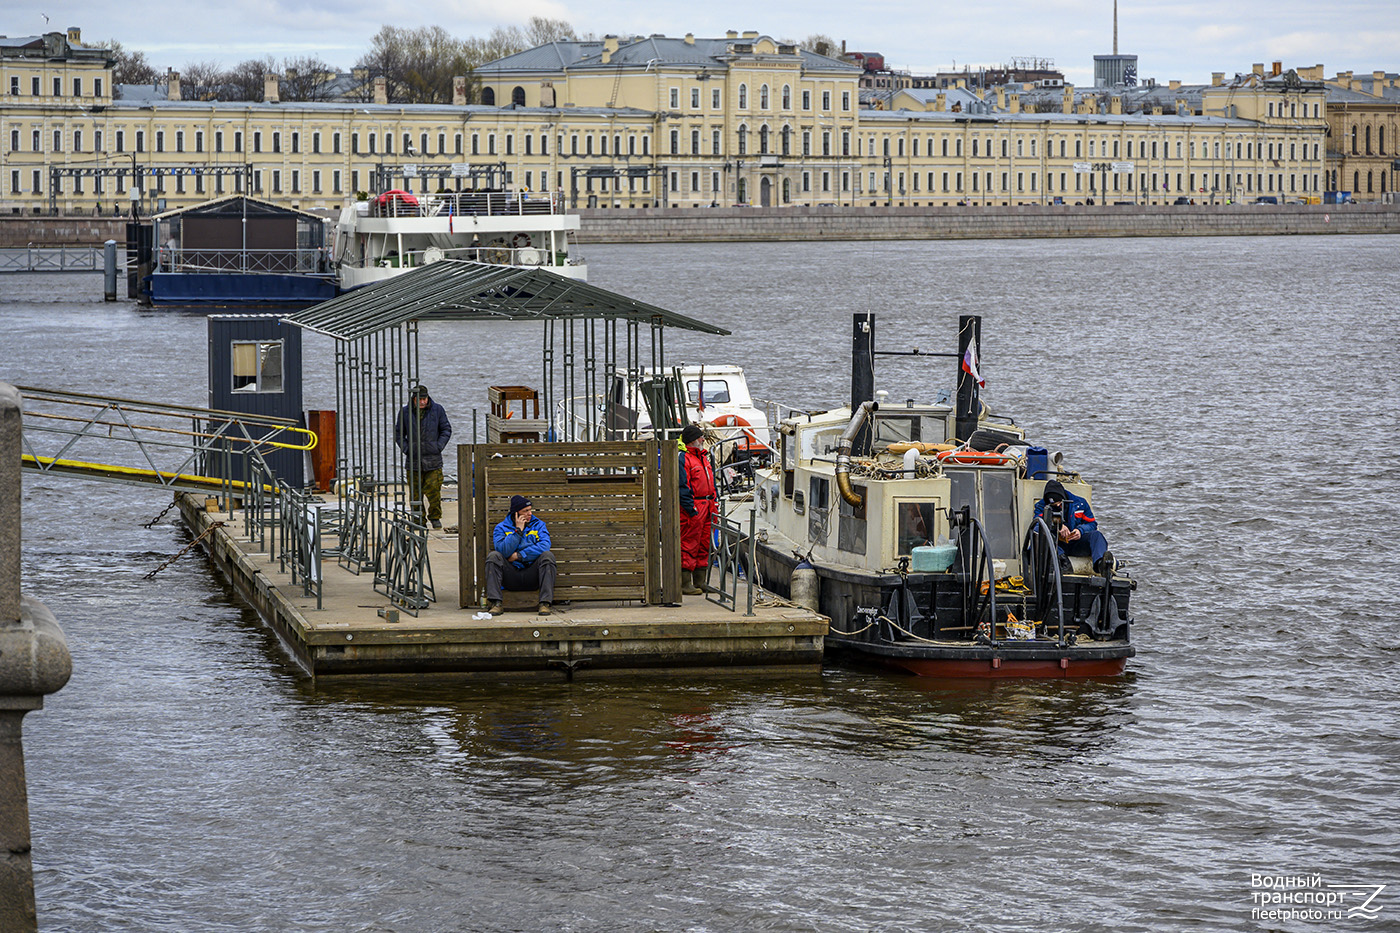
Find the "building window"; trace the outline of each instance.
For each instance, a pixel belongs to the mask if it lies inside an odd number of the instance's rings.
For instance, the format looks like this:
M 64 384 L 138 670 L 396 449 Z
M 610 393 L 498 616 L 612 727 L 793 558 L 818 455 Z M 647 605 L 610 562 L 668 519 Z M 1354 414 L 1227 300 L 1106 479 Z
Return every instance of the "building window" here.
M 759 108 L 766 111 L 770 108 L 769 89 L 769 85 L 765 84 L 760 87 Z
M 691 88 L 690 101 L 690 105 L 691 109 L 696 110 L 700 109 L 701 105 L 700 87 Z
M 803 90 L 801 96 L 802 111 L 811 111 L 811 90 Z
M 252 149 L 253 153 L 261 153 L 261 148 L 262 140 L 260 131 L 255 131 L 252 140 Z
M 670 130 L 670 154 L 674 155 L 679 153 L 679 131 L 674 129 Z
M 785 85 L 782 87 L 781 98 L 781 106 L 784 111 L 791 110 L 791 89 L 789 85 Z
M 57 97 L 62 97 L 62 86 L 60 77 L 53 77 L 52 82 L 52 89 L 53 93 L 52 96 Z
M 102 97 L 103 93 L 103 84 L 101 78 L 93 78 L 93 88 L 94 86 L 93 95 L 96 97 Z
M 822 91 L 822 111 L 828 111 L 831 109 L 831 91 Z
M 740 83 L 738 90 L 738 108 L 742 110 L 748 108 L 748 90 L 746 84 Z
M 842 111 L 849 111 L 851 102 L 850 93 L 849 91 L 842 91 Z
M 176 131 L 175 138 L 175 152 L 184 152 L 184 131 Z
M 701 154 L 700 129 L 692 129 L 691 134 L 691 154 Z
M 10 80 L 10 96 L 20 96 L 20 78 L 17 76 L 12 76 Z
M 271 137 L 272 143 L 272 153 L 281 153 L 281 136 L 280 132 L 274 132 Z
M 679 110 L 679 88 L 671 87 L 669 90 L 670 108 L 673 110 Z
M 62 153 L 62 130 L 54 130 L 52 134 L 53 138 L 52 153 Z

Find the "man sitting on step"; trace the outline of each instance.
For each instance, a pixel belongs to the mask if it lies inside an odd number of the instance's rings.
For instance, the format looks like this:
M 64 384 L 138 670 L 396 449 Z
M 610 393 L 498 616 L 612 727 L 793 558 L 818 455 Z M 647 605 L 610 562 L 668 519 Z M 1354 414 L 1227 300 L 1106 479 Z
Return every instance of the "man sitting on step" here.
M 557 568 L 545 522 L 534 515 L 531 501 L 520 494 L 511 497 L 509 515 L 493 528 L 493 549 L 486 558 L 486 589 L 489 611 L 494 616 L 504 612 L 502 591 L 538 591 L 539 615 L 551 614 Z

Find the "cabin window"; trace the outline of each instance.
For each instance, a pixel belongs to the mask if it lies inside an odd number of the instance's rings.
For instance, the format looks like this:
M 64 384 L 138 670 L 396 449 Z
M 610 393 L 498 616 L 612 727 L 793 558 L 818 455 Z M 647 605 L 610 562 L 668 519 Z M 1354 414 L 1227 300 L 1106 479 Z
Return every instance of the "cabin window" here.
M 702 400 L 700 381 L 696 379 L 687 381 L 687 394 L 691 404 L 701 403 L 705 405 L 730 403 L 731 399 L 729 387 L 725 380 L 704 380 Z
M 813 476 L 809 481 L 808 539 L 809 543 L 823 544 L 827 542 L 829 527 L 829 499 L 830 479 Z
M 933 501 L 902 501 L 897 504 L 896 530 L 897 536 L 898 554 L 902 556 L 910 555 L 914 547 L 933 545 L 936 525 L 937 504 Z
M 803 491 L 795 491 L 792 496 L 794 512 L 799 515 L 805 514 L 805 497 Z
M 1019 558 L 1018 526 L 1012 474 L 1006 470 L 950 470 L 952 508 L 956 511 L 965 505 L 970 507 L 972 516 L 982 523 L 991 558 L 1014 560 Z
M 875 418 L 874 436 L 872 440 L 874 449 L 879 450 L 893 443 L 917 441 L 927 443 L 940 443 L 946 440 L 944 420 L 940 417 L 913 415 L 882 415 Z
M 283 341 L 235 341 L 232 345 L 232 391 L 243 393 L 281 393 L 283 389 Z
M 796 456 L 796 436 L 789 434 L 780 434 L 779 444 L 783 473 L 783 496 L 790 498 L 794 496 L 794 476 Z
M 838 536 L 837 547 L 841 550 L 861 555 L 866 554 L 866 512 L 865 508 L 866 494 L 866 487 L 853 484 L 853 489 L 863 502 L 860 506 L 852 506 L 842 497 L 838 497 Z

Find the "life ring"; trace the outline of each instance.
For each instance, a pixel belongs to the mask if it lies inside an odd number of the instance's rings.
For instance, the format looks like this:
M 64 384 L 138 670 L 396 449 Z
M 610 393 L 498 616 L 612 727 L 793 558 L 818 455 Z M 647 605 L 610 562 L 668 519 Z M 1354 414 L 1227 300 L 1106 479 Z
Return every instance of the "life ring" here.
M 750 423 L 740 415 L 734 414 L 722 414 L 711 420 L 710 424 L 715 427 L 720 428 L 742 429 L 741 440 L 735 446 L 737 450 L 743 450 L 751 454 L 768 449 L 752 432 Z
M 516 250 L 533 245 L 529 235 L 522 233 L 517 233 L 512 240 L 512 245 Z
M 1009 462 L 1013 459 L 1001 453 L 976 451 L 968 449 L 959 449 L 940 452 L 936 455 L 939 461 L 962 464 L 985 465 L 1001 465 Z

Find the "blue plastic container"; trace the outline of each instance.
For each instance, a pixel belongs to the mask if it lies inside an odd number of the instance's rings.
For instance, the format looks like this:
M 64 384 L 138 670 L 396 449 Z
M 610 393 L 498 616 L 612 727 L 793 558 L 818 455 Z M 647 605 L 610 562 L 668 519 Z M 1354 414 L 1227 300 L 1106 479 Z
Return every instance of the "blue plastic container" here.
M 914 572 L 942 572 L 947 570 L 952 564 L 957 551 L 957 545 L 947 544 L 948 545 L 922 546 L 912 548 L 910 570 Z
M 1049 464 L 1048 449 L 1031 445 L 1027 450 L 1025 456 L 1025 473 L 1027 478 L 1035 480 L 1044 480 L 1049 478 Z

